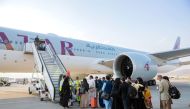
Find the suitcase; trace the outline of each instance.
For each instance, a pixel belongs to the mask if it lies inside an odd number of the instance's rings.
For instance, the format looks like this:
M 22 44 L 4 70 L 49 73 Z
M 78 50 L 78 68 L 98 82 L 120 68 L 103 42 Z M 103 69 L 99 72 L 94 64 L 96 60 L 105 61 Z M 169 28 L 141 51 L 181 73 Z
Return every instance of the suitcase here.
M 97 100 L 94 96 L 92 99 L 91 97 L 91 108 L 96 108 L 97 106 Z

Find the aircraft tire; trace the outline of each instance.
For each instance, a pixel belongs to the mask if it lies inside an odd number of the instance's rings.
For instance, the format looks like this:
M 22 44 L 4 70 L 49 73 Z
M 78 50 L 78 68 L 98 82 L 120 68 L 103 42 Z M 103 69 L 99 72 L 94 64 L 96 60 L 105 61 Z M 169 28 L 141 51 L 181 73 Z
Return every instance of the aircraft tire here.
M 10 86 L 12 84 L 8 83 L 4 86 Z
M 5 84 L 2 83 L 0 83 L 0 87 L 1 87 Z
M 40 101 L 43 101 L 45 99 L 41 98 L 40 97 Z
M 32 92 L 29 87 L 28 90 L 29 94 L 32 94 Z

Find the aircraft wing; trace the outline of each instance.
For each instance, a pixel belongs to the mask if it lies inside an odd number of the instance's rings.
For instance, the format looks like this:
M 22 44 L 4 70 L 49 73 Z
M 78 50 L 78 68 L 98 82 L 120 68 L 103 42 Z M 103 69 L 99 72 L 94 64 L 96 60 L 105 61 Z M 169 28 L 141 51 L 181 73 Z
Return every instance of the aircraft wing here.
M 113 68 L 113 65 L 114 59 L 110 59 L 112 60 L 103 60 L 98 63 L 99 64 L 101 64 L 111 68 Z
M 161 62 L 164 62 L 180 58 L 190 56 L 190 48 L 184 48 L 186 49 L 181 49 L 170 51 L 156 53 L 150 54 L 150 55 L 159 59 L 160 60 L 161 60 Z M 111 60 L 102 60 L 98 63 L 104 65 L 108 67 L 113 68 L 113 65 L 114 59 L 109 59 Z M 182 65 L 186 65 L 190 64 L 190 62 L 181 62 L 178 64 Z M 157 60 L 155 61 L 159 63 L 160 61 L 157 61 Z
M 186 61 L 184 62 L 180 62 L 179 65 L 190 65 L 190 61 Z
M 166 61 L 173 60 L 179 58 L 190 56 L 190 48 L 184 48 L 186 49 L 181 49 L 170 51 L 155 53 L 149 55 L 151 55 L 158 58 L 163 60 Z

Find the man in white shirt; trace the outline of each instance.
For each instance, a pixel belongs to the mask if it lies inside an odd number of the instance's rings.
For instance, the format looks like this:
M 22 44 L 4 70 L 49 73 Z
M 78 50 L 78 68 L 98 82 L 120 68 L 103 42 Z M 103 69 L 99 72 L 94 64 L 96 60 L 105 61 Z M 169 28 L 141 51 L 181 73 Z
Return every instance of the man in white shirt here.
M 162 79 L 162 75 L 158 75 L 157 78 L 158 81 L 161 82 Z M 161 101 L 161 96 L 160 98 L 160 109 L 164 109 L 163 108 Z M 159 86 L 157 88 L 159 91 Z M 159 83 L 159 84 L 160 84 L 161 83 Z
M 165 79 L 163 78 L 160 83 L 159 86 L 160 97 L 163 108 L 164 109 L 169 109 L 169 107 L 170 101 L 169 103 L 170 96 L 168 91 L 169 89 L 169 82 Z
M 89 87 L 89 92 L 88 90 L 89 94 L 89 101 L 91 101 L 91 99 L 96 97 L 96 91 L 95 84 L 95 80 L 94 80 L 92 75 L 91 74 L 88 81 Z

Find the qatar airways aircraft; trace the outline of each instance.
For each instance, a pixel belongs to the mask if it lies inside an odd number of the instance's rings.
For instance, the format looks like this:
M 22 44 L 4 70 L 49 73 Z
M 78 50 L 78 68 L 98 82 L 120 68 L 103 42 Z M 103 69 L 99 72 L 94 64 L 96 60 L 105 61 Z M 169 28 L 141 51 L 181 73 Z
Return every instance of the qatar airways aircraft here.
M 61 37 L 53 34 L 43 34 L 32 32 L 18 30 L 0 27 L 0 72 L 34 72 L 34 58 L 32 54 L 24 54 L 23 49 L 26 43 L 32 43 L 37 35 L 41 39 L 45 39 L 47 43 L 49 43 L 55 50 L 62 62 L 65 66 L 71 72 L 71 76 L 80 76 L 80 77 L 95 73 L 113 73 L 117 77 L 125 76 L 130 77 L 134 79 L 137 77 L 141 77 L 146 80 L 151 80 L 160 70 L 163 66 L 169 65 L 173 65 L 172 61 L 182 57 L 189 56 L 190 54 L 190 48 L 182 49 L 176 49 L 179 48 L 180 38 L 176 42 L 175 49 L 170 51 L 155 53 L 148 53 L 131 49 L 118 47 L 102 44 L 91 42 Z M 176 60 L 175 65 L 181 63 Z M 174 68 L 169 70 L 174 70 L 175 66 Z

